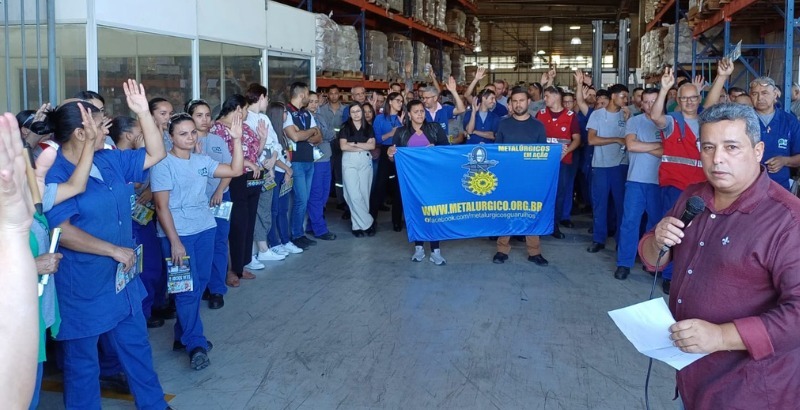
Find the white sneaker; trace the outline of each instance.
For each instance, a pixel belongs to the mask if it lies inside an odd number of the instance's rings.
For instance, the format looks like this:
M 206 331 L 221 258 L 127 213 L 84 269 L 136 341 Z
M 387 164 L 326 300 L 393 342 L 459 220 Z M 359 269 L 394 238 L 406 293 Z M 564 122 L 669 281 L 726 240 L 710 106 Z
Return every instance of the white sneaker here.
M 298 247 L 290 241 L 286 244 L 283 245 L 283 249 L 292 254 L 298 254 L 303 252 L 303 249 L 302 249 Z
M 416 262 L 420 262 L 424 260 L 425 256 L 425 254 L 423 246 L 415 246 L 415 251 L 411 258 L 412 261 Z
M 254 255 L 251 260 L 250 263 L 244 266 L 245 268 L 253 270 L 257 270 L 264 269 L 265 265 L 258 261 Z
M 259 252 L 257 256 L 257 259 L 261 261 L 278 261 L 283 260 L 287 257 L 284 255 L 276 253 L 270 249 L 266 250 L 268 251 L 263 252 Z
M 285 256 L 289 255 L 288 251 L 284 249 L 283 245 L 278 245 L 271 248 L 269 249 L 275 254 L 286 257 Z
M 440 252 L 440 249 L 435 249 L 431 254 L 430 258 L 429 259 L 430 261 L 437 265 L 445 265 L 446 261 L 442 256 Z

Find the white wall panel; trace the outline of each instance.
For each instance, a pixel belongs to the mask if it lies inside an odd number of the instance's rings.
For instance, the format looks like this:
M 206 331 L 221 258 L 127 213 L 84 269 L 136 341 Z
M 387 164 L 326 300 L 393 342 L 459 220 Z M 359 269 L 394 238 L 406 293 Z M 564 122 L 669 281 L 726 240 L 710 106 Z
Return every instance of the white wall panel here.
M 269 1 L 266 23 L 268 49 L 292 53 L 297 53 L 314 55 L 315 49 L 315 19 L 314 14 L 291 6 Z
M 197 3 L 219 3 L 215 1 L 178 0 L 95 0 L 96 20 L 98 25 L 102 25 L 192 38 L 196 36 L 197 30 Z
M 266 19 L 265 0 L 197 0 L 197 34 L 202 39 L 225 42 L 262 48 L 266 47 L 266 31 L 264 27 Z

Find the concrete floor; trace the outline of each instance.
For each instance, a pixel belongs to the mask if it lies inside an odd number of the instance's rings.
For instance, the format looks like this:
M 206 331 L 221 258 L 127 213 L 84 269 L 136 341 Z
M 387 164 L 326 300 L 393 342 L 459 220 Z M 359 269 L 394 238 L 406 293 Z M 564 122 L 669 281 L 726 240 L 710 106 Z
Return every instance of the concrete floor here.
M 155 363 L 165 393 L 177 395 L 170 403 L 176 409 L 425 409 L 436 408 L 479 409 L 643 409 L 647 362 L 616 328 L 606 312 L 646 299 L 652 279 L 636 266 L 627 282 L 614 280 L 615 256 L 613 249 L 590 255 L 585 250 L 590 240 L 588 218 L 576 218 L 576 229 L 564 229 L 567 239 L 544 238 L 542 249 L 551 266 L 542 269 L 527 261 L 523 243 L 513 241 L 510 259 L 503 265 L 491 264 L 495 244 L 487 239 L 442 242 L 442 250 L 447 266 L 411 262 L 406 233 L 393 233 L 386 214 L 375 238 L 353 238 L 348 223 L 331 213 L 331 230 L 340 236 L 334 242 L 324 242 L 282 262 L 272 262 L 252 280 L 229 292 L 222 310 L 201 309 L 207 337 L 215 344 L 209 369 L 191 371 L 186 354 L 172 352 L 172 324 L 150 331 Z M 674 373 L 671 368 L 656 362 L 650 384 L 651 408 L 673 409 Z M 43 392 L 41 409 L 63 409 L 60 393 Z M 133 409 L 132 402 L 104 399 L 104 409 Z

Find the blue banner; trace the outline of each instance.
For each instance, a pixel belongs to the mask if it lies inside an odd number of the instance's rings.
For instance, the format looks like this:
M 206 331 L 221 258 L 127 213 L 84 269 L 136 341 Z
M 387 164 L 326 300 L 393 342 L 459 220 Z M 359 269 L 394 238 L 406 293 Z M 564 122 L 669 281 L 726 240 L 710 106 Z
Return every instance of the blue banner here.
M 417 148 L 398 148 L 395 158 L 409 240 L 414 241 L 427 241 L 513 235 L 545 235 L 553 232 L 558 173 L 562 147 L 556 144 L 482 144 Z

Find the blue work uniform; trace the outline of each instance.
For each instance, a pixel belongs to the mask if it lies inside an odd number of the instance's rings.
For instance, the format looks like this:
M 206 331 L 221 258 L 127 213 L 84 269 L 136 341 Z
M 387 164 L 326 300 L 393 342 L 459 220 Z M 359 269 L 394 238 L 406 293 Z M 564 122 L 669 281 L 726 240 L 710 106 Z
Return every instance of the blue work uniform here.
M 390 137 L 385 140 L 381 139 L 383 135 L 391 131 L 393 128 L 403 126 L 399 119 L 398 115 L 394 114 L 387 116 L 379 113 L 373 121 L 373 128 L 376 140 L 379 145 L 391 146 L 393 143 L 393 137 Z
M 762 164 L 773 157 L 780 156 L 791 156 L 800 154 L 800 121 L 793 115 L 782 110 L 776 109 L 773 117 L 769 124 L 765 124 L 760 119 L 761 139 L 765 144 L 764 153 L 762 160 Z M 775 173 L 768 173 L 769 177 L 776 182 L 790 190 L 790 171 L 788 167 L 784 167 Z
M 445 132 L 445 136 L 449 134 L 449 120 L 454 117 L 455 107 L 450 105 L 442 105 L 440 104 L 438 109 L 433 117 L 428 109 L 425 109 L 425 117 L 428 122 L 434 122 L 440 124 L 442 128 Z
M 487 111 L 485 121 L 482 117 L 480 112 L 476 113 L 475 116 L 474 130 L 484 132 L 488 131 L 493 133 L 497 131 L 499 124 L 501 118 L 492 111 Z M 468 144 L 489 143 L 494 143 L 495 140 L 483 138 L 473 133 L 468 135 L 467 139 L 464 143 Z M 464 124 L 465 130 L 469 123 L 472 112 L 468 112 L 464 117 Z M 503 105 L 497 104 L 499 106 Z
M 167 405 L 163 398 L 164 394 L 153 366 L 152 353 L 142 309 L 142 301 L 145 295 L 144 287 L 139 277 L 133 278 L 118 294 L 115 289 L 117 262 L 111 257 L 79 252 L 62 245 L 60 252 L 63 254 L 58 273 L 54 276 L 59 293 L 59 306 L 62 317 L 62 323 L 57 339 L 61 341 L 64 357 L 64 402 L 68 409 L 100 409 L 100 401 L 98 353 L 98 339 L 102 334 L 109 340 L 116 350 L 139 409 L 164 409 Z M 56 205 L 46 215 L 53 228 L 67 222 L 98 239 L 120 247 L 134 248 L 132 228 L 131 209 L 135 199 L 132 182 L 144 182 L 148 173 L 143 169 L 146 153 L 144 149 L 133 150 L 102 150 L 95 153 L 92 172 L 84 193 Z M 46 178 L 46 183 L 65 183 L 75 170 L 75 165 L 68 161 L 60 150 Z
M 493 110 L 491 112 L 500 118 L 502 118 L 506 116 L 509 112 L 508 107 L 498 102 L 495 106 Z

